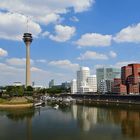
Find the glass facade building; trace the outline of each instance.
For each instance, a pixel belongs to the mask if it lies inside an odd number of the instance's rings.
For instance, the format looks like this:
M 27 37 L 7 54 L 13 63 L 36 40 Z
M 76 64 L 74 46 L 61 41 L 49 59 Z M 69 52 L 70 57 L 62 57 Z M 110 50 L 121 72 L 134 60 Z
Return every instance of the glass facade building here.
M 103 92 L 101 91 L 112 92 L 110 91 L 111 87 L 110 87 L 112 82 L 114 79 L 115 78 L 120 78 L 121 76 L 121 69 L 117 68 L 98 68 L 97 70 L 96 68 L 97 82 L 97 86 L 98 92 Z M 108 82 L 101 82 L 103 81 L 107 81 Z M 105 89 L 103 89 L 104 86 Z M 102 84 L 104 83 L 105 85 Z M 102 88 L 102 91 L 101 90 Z

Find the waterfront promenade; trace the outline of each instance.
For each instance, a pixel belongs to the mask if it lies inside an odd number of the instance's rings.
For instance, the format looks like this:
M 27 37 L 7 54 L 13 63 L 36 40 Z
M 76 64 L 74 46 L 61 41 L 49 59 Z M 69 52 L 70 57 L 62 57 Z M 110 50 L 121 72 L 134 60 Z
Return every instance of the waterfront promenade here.
M 60 95 L 63 97 L 67 96 L 71 96 L 71 97 L 76 99 L 78 102 L 85 101 L 93 102 L 108 103 L 123 104 L 129 104 L 140 105 L 140 95 L 122 95 L 106 94 L 64 94 Z

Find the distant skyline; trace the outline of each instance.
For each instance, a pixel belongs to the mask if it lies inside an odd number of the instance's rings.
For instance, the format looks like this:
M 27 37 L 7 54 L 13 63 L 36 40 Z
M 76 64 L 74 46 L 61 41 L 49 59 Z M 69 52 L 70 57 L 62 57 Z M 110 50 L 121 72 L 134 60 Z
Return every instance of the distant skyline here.
M 31 46 L 31 68 L 32 74 L 31 79 L 38 85 L 48 85 L 48 83 L 51 79 L 55 79 L 57 85 L 58 84 L 64 81 L 69 81 L 76 77 L 76 72 L 79 68 L 79 66 L 88 66 L 91 70 L 91 74 L 95 74 L 95 69 L 104 66 L 120 67 L 129 63 L 140 63 L 140 7 L 139 9 L 140 1 L 138 0 L 73 0 L 31 0 L 1 0 L 0 3 L 0 72 L 0 85 L 4 85 L 19 81 L 25 84 L 25 65 L 26 49 L 22 39 L 23 33 L 27 31 L 27 18 L 29 25 L 29 30 L 33 35 L 34 40 Z

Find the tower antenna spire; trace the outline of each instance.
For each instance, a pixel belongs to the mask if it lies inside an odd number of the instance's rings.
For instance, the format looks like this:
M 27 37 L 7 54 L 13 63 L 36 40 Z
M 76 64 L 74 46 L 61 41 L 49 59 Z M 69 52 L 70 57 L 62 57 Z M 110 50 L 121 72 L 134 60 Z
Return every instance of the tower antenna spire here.
M 27 34 L 29 31 L 29 18 L 28 20 L 29 17 L 27 15 Z

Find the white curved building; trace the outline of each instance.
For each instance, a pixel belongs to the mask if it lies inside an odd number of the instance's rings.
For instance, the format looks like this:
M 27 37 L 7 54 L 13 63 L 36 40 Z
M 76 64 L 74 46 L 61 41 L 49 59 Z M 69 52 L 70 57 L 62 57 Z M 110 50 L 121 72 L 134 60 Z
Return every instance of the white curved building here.
M 83 92 L 85 91 L 81 91 L 81 87 L 86 86 L 88 86 L 87 81 L 87 79 L 90 75 L 90 69 L 87 67 L 81 67 L 79 71 L 77 71 L 77 91 L 79 92 Z M 83 88 L 82 87 L 82 89 L 83 89 Z

